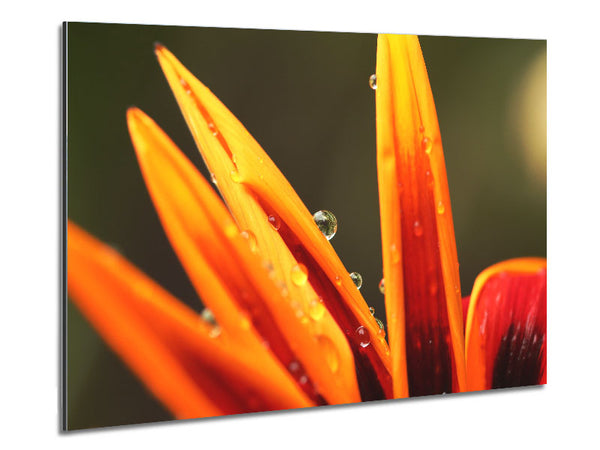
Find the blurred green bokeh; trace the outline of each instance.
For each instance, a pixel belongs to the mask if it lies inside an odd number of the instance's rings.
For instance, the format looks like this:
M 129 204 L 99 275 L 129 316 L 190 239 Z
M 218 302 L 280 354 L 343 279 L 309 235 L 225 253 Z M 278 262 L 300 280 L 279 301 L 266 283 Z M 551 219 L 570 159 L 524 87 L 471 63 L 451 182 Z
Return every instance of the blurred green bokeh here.
M 383 298 L 376 287 L 382 275 L 375 146 L 375 99 L 367 81 L 375 67 L 376 35 L 359 34 L 69 23 L 67 33 L 68 218 L 109 244 L 196 311 L 202 306 L 165 236 L 144 185 L 127 132 L 124 112 L 131 104 L 139 107 L 155 120 L 206 176 L 206 171 L 152 51 L 157 40 L 167 47 L 229 107 L 270 155 L 311 211 L 327 209 L 335 213 L 340 227 L 332 243 L 348 270 L 363 274 L 362 296 L 376 309 L 376 316 L 385 321 Z M 456 232 L 463 295 L 468 295 L 476 275 L 491 263 L 516 256 L 546 256 L 546 184 L 545 180 L 546 120 L 546 42 L 528 40 L 421 37 L 421 42 L 437 107 L 445 153 Z M 94 332 L 70 301 L 68 305 L 68 429 L 75 429 L 172 419 L 170 415 L 145 389 Z

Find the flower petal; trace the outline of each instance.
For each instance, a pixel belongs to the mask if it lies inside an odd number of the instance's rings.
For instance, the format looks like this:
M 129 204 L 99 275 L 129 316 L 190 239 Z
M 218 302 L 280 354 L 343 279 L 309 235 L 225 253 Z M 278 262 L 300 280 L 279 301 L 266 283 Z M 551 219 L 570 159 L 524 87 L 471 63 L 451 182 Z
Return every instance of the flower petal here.
M 309 313 L 310 304 L 321 298 L 326 309 L 315 333 L 326 334 L 335 347 L 345 365 L 355 365 L 361 394 L 363 400 L 384 398 L 391 393 L 389 370 L 389 351 L 385 339 L 362 297 L 332 247 L 315 225 L 311 215 L 287 181 L 267 155 L 232 113 L 164 47 L 157 45 L 156 52 L 161 66 L 208 168 L 214 174 L 219 189 L 240 228 L 251 231 L 256 238 L 258 253 L 272 265 L 275 277 L 297 303 L 303 314 Z M 308 279 L 299 284 L 294 280 L 294 269 L 299 265 L 306 267 Z
M 224 333 L 216 338 L 212 327 L 120 256 L 116 251 L 98 241 L 70 221 L 68 227 L 68 288 L 69 296 L 112 348 L 144 383 L 154 395 L 180 419 L 259 411 L 304 407 L 313 405 L 284 370 L 279 369 L 274 359 L 269 363 L 267 354 L 249 355 Z
M 475 281 L 468 312 L 466 331 L 466 359 L 468 388 L 473 391 L 494 388 L 545 384 L 546 372 L 546 260 L 541 258 L 520 258 L 499 263 L 483 271 Z
M 255 352 L 261 341 L 265 343 L 312 400 L 319 404 L 349 403 L 360 400 L 352 359 L 346 341 L 333 321 L 326 323 L 324 307 L 317 301 L 306 314 L 299 310 L 286 292 L 278 287 L 258 256 L 253 252 L 254 244 L 243 237 L 220 198 L 189 161 L 155 123 L 140 110 L 132 108 L 128 112 L 128 124 L 143 175 L 164 228 L 185 269 L 204 302 L 214 313 L 219 323 L 239 342 L 257 344 L 247 350 Z M 339 352 L 345 345 L 346 357 Z
M 378 40 L 376 106 L 378 167 L 386 306 L 392 361 L 395 397 L 401 397 L 461 391 L 465 386 L 464 344 L 458 263 L 448 187 L 440 134 L 433 97 L 417 36 L 380 35 Z

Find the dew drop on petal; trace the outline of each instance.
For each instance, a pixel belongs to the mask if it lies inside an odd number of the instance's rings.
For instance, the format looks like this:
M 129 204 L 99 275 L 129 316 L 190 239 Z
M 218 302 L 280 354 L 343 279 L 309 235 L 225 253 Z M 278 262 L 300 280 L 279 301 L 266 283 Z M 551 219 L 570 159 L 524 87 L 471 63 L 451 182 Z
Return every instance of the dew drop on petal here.
M 292 267 L 291 272 L 291 279 L 293 283 L 297 286 L 302 286 L 306 284 L 308 277 L 308 271 L 305 265 L 301 264 L 297 264 Z
M 445 210 L 445 207 L 442 201 L 440 200 L 437 205 L 437 213 L 441 215 L 444 214 Z
M 384 330 L 384 325 L 382 321 L 380 319 L 376 318 L 375 319 L 375 320 L 377 323 L 379 327 L 380 331 L 383 330 Z
M 232 238 L 238 235 L 238 227 L 232 222 L 225 224 L 224 231 L 226 236 L 231 239 Z
M 424 137 L 422 141 L 422 147 L 426 154 L 430 154 L 432 149 L 432 144 L 433 144 L 431 139 L 427 137 Z
M 421 125 L 419 127 L 419 132 L 423 133 L 424 131 L 424 127 L 425 126 Z
M 383 294 L 385 294 L 385 282 L 384 278 L 382 278 L 378 285 L 379 291 Z
M 329 240 L 333 238 L 337 231 L 337 220 L 334 214 L 329 211 L 325 210 L 320 210 L 313 214 L 313 219 L 315 223 L 323 235 Z
M 268 216 L 268 220 L 275 231 L 279 230 L 281 223 L 280 219 L 276 216 L 276 215 L 272 214 Z
M 201 314 L 201 316 L 204 321 L 214 325 L 216 324 L 216 319 L 213 312 L 208 308 L 204 308 Z
M 299 362 L 295 360 L 292 360 L 288 365 L 288 371 L 292 374 L 298 374 L 301 370 L 301 366 Z
M 423 234 L 423 227 L 420 222 L 418 220 L 414 222 L 414 235 L 418 237 L 422 236 Z
M 372 316 L 374 316 L 375 313 L 375 309 L 373 307 L 369 307 L 369 311 Z
M 397 264 L 400 260 L 400 253 L 398 248 L 396 244 L 391 244 L 390 248 L 392 259 L 392 263 Z
M 338 276 L 336 276 L 335 279 L 335 283 L 337 286 L 341 286 L 342 282 L 340 277 Z
M 235 167 L 230 173 L 231 180 L 236 183 L 240 183 L 241 181 L 241 177 L 238 170 Z
M 322 335 L 317 336 L 317 341 L 320 347 L 322 353 L 325 357 L 325 362 L 333 374 L 337 373 L 339 368 L 339 355 L 336 347 L 329 337 Z
M 210 173 L 211 182 L 212 182 L 215 186 L 218 185 L 216 177 L 214 173 Z
M 368 330 L 363 326 L 359 326 L 356 330 L 356 335 L 360 346 L 364 348 L 370 345 L 371 341 L 370 334 Z
M 361 275 L 357 272 L 352 272 L 351 274 L 350 272 L 350 277 L 358 289 L 360 289 L 362 286 L 363 280 Z
M 243 316 L 240 323 L 240 327 L 244 330 L 249 330 L 251 325 L 250 321 L 247 317 Z
M 320 320 L 324 315 L 325 311 L 325 307 L 320 299 L 313 299 L 310 303 L 308 309 L 308 313 L 311 318 L 316 321 Z
M 242 235 L 241 236 L 247 240 L 250 247 L 250 250 L 254 253 L 258 252 L 258 247 L 256 237 L 252 231 L 248 230 L 243 230 L 240 234 Z
M 213 136 L 217 136 L 218 135 L 218 131 L 214 123 L 210 122 L 208 123 L 208 127 L 211 132 Z
M 369 78 L 369 86 L 372 88 L 370 89 L 376 90 L 377 88 L 377 78 L 376 74 L 372 74 Z
M 214 325 L 209 332 L 209 337 L 212 338 L 216 338 L 220 336 L 222 331 L 220 326 L 218 325 Z

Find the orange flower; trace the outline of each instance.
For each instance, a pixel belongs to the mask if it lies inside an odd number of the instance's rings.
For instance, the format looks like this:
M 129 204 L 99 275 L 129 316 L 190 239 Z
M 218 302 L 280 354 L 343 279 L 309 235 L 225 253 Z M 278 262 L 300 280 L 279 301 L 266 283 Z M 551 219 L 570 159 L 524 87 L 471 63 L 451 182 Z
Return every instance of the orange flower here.
M 506 262 L 488 269 L 476 281 L 466 320 L 466 347 L 452 216 L 437 117 L 418 40 L 413 36 L 380 36 L 377 46 L 377 147 L 386 305 L 390 344 L 333 248 L 289 183 L 238 119 L 165 48 L 157 44 L 155 49 L 160 65 L 224 202 L 156 123 L 138 108 L 129 109 L 126 120 L 145 182 L 169 240 L 204 304 L 213 312 L 216 323 L 198 316 L 111 249 L 69 221 L 68 228 L 68 294 L 103 337 L 153 393 L 178 419 L 343 403 L 545 382 L 545 259 L 528 259 Z

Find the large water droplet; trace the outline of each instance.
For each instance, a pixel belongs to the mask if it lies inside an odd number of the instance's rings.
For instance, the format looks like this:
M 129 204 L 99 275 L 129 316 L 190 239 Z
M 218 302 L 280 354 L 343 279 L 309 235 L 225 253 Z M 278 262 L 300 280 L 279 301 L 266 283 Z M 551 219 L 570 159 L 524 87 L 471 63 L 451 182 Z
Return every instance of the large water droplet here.
M 356 335 L 360 346 L 364 348 L 370 345 L 371 341 L 370 334 L 368 330 L 363 326 L 359 326 L 356 330 Z
M 382 278 L 378 285 L 379 291 L 383 294 L 385 294 L 385 282 L 384 278 Z
M 297 264 L 292 267 L 291 274 L 291 279 L 294 284 L 300 286 L 305 285 L 308 278 L 308 271 L 305 265 L 301 264 Z
M 351 274 L 350 272 L 350 277 L 358 289 L 359 289 L 363 286 L 362 285 L 363 280 L 361 275 L 357 272 L 352 272 Z
M 313 219 L 321 232 L 329 240 L 331 240 L 337 232 L 337 220 L 333 213 L 329 211 L 325 210 L 320 210 L 313 215 Z
M 251 251 L 255 254 L 258 250 L 257 242 L 256 237 L 252 231 L 248 230 L 243 230 L 240 234 L 242 235 L 241 236 L 247 240 Z
M 421 223 L 418 220 L 414 222 L 414 235 L 418 237 L 422 236 L 423 234 L 423 227 Z
M 339 357 L 338 352 L 336 347 L 333 343 L 328 337 L 323 335 L 318 335 L 317 340 L 323 354 L 324 354 L 326 363 L 333 374 L 337 373 L 339 366 Z
M 369 78 L 369 86 L 374 90 L 378 89 L 377 88 L 377 78 L 376 74 L 372 74 Z
M 273 214 L 268 216 L 268 220 L 274 230 L 278 231 L 281 225 L 281 222 L 279 218 L 275 215 Z

